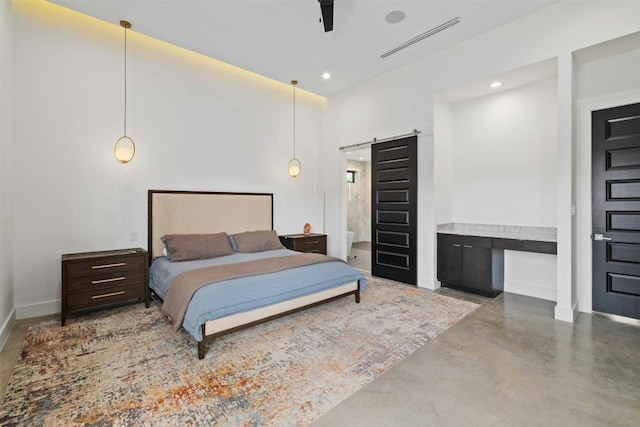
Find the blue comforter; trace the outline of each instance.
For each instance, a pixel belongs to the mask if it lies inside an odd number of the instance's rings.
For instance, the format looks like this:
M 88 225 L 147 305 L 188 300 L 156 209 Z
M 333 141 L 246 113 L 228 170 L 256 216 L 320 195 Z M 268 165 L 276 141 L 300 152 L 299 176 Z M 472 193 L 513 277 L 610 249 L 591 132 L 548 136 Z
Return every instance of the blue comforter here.
M 366 278 L 362 273 L 341 261 L 337 261 L 305 266 L 268 274 L 238 278 L 211 284 L 200 289 L 194 294 L 185 315 L 182 326 L 199 342 L 202 338 L 201 325 L 208 321 L 243 312 L 340 286 L 349 282 L 358 281 L 360 292 L 364 292 L 366 285 Z M 150 288 L 164 300 L 171 282 L 177 275 L 188 270 L 218 265 L 237 263 L 259 259 L 297 254 L 296 252 L 285 249 L 275 250 L 248 254 L 240 253 L 212 259 L 181 262 L 172 262 L 164 257 L 155 258 L 150 268 Z

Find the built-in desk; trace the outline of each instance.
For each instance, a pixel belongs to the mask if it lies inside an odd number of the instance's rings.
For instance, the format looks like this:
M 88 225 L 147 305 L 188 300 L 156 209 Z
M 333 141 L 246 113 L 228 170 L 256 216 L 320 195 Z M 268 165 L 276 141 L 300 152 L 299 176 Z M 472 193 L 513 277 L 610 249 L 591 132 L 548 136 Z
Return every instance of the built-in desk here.
M 501 238 L 492 238 L 492 247 L 496 249 L 523 251 L 550 254 L 557 254 L 557 243 L 553 242 L 532 240 L 521 240 Z
M 495 297 L 504 291 L 504 250 L 511 250 L 552 254 L 557 254 L 556 228 L 451 223 L 438 225 L 437 242 L 437 277 L 443 286 L 491 297 Z

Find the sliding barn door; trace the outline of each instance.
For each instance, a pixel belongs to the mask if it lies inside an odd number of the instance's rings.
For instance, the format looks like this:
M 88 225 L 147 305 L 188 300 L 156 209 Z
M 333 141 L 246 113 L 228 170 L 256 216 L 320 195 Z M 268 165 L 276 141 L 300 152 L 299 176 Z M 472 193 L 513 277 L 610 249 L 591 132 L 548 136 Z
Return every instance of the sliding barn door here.
M 372 275 L 414 285 L 417 285 L 417 136 L 381 143 L 371 145 L 372 191 Z

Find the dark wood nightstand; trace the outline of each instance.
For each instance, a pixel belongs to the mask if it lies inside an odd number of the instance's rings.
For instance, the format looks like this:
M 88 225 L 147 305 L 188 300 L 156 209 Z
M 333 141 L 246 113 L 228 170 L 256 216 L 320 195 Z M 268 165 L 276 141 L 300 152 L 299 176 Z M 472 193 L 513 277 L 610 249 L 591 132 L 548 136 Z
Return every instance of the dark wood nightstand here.
M 285 247 L 292 250 L 300 252 L 309 252 L 327 254 L 327 236 L 324 234 L 316 234 L 312 233 L 307 235 L 302 234 L 282 235 L 278 237 Z
M 148 252 L 141 248 L 126 249 L 80 253 L 62 255 L 62 292 L 61 325 L 65 325 L 67 314 L 71 311 L 96 307 L 137 298 L 144 298 L 145 306 L 149 308 L 148 275 Z

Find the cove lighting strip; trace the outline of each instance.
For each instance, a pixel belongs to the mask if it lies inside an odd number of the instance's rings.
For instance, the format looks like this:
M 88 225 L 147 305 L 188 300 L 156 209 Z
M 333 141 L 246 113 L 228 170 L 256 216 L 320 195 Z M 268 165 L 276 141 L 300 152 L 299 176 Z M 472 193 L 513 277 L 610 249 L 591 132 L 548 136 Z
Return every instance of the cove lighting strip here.
M 385 58 L 390 55 L 399 51 L 415 43 L 431 36 L 452 26 L 462 21 L 460 17 L 455 17 L 457 18 L 452 19 L 417 36 L 390 50 L 380 55 L 381 58 Z

